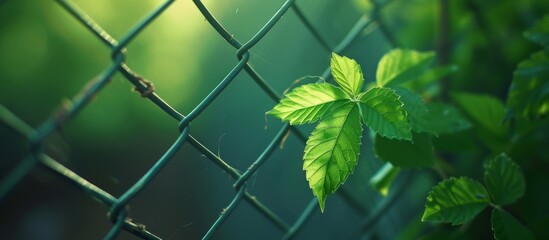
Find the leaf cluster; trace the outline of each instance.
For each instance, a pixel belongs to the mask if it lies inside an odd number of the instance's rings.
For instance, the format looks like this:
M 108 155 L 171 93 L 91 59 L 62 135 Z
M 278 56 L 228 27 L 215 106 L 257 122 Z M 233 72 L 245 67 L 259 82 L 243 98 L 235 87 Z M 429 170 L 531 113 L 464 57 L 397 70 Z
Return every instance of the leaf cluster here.
M 363 125 L 376 134 L 375 150 L 379 157 L 397 167 L 422 167 L 432 165 L 434 160 L 431 137 L 435 135 L 458 131 L 470 127 L 469 122 L 463 118 L 455 108 L 439 103 L 426 104 L 421 96 L 410 90 L 401 86 L 412 80 L 420 78 L 428 69 L 435 56 L 433 52 L 423 52 L 401 49 L 395 49 L 384 55 L 380 61 L 376 74 L 376 85 L 362 92 L 365 83 L 362 70 L 356 61 L 333 53 L 330 64 L 332 74 L 337 86 L 324 82 L 304 85 L 291 90 L 272 110 L 266 113 L 295 125 L 319 122 L 306 143 L 303 168 L 306 172 L 306 178 L 313 193 L 319 200 L 320 207 L 323 211 L 326 198 L 337 190 L 354 170 L 359 157 Z M 383 181 L 386 190 L 392 181 Z M 402 156 L 409 156 L 408 160 Z M 393 179 L 397 175 L 392 173 Z M 383 174 L 379 178 L 386 178 Z M 401 150 L 394 151 L 395 147 Z
M 377 69 L 375 83 L 365 84 L 362 70 L 356 61 L 333 53 L 330 64 L 335 85 L 325 82 L 303 85 L 290 91 L 268 114 L 295 125 L 319 122 L 306 142 L 303 169 L 312 192 L 317 197 L 321 210 L 324 211 L 326 199 L 342 185 L 353 171 L 358 162 L 363 132 L 363 128 L 370 129 L 374 144 L 373 149 L 377 157 L 387 163 L 370 179 L 370 184 L 383 196 L 388 195 L 391 185 L 403 168 L 418 168 L 431 167 L 453 169 L 436 155 L 433 140 L 446 135 L 453 136 L 468 129 L 493 153 L 502 153 L 488 161 L 485 167 L 483 184 L 468 177 L 452 177 L 441 182 L 429 193 L 421 221 L 432 221 L 457 225 L 470 221 L 489 206 L 493 207 L 491 221 L 495 239 L 534 239 L 533 234 L 508 212 L 502 208 L 514 203 L 524 195 L 526 186 L 524 176 L 518 165 L 503 152 L 512 152 L 521 147 L 519 143 L 528 137 L 539 138 L 539 129 L 546 125 L 546 116 L 549 110 L 549 15 L 525 32 L 525 37 L 544 48 L 519 64 L 515 72 L 506 103 L 492 96 L 465 92 L 451 92 L 450 97 L 455 106 L 444 103 L 432 101 L 432 96 L 418 94 L 433 85 L 440 78 L 458 70 L 455 66 L 430 67 L 436 54 L 405 49 L 395 49 L 382 56 Z
M 393 89 L 383 87 L 383 83 L 362 93 L 364 78 L 359 64 L 354 60 L 333 53 L 330 63 L 332 74 L 337 86 L 325 82 L 305 85 L 296 88 L 287 94 L 272 110 L 266 113 L 288 122 L 293 125 L 319 122 L 307 141 L 304 153 L 304 163 L 303 168 L 306 172 L 306 178 L 313 193 L 318 199 L 321 210 L 324 210 L 326 197 L 333 194 L 352 172 L 357 163 L 364 125 L 381 135 L 390 139 L 405 140 L 410 141 L 412 137 L 411 128 L 400 98 Z M 384 79 L 384 83 L 390 82 L 391 79 Z M 395 76 L 388 76 L 388 78 L 395 78 Z
M 519 166 L 510 159 L 507 155 L 502 153 L 489 161 L 485 168 L 484 177 L 484 185 L 468 177 L 450 178 L 441 182 L 433 188 L 428 197 L 422 219 L 422 221 L 432 221 L 446 223 L 457 225 L 470 221 L 474 218 L 489 205 L 494 207 L 492 214 L 492 228 L 496 239 L 534 239 L 532 233 L 510 214 L 505 211 L 502 207 L 514 203 L 525 194 L 525 181 L 524 176 Z
M 547 117 L 549 109 L 549 14 L 524 33 L 525 38 L 540 45 L 543 49 L 534 53 L 527 59 L 519 63 L 515 71 L 505 104 L 498 99 L 488 95 L 459 92 L 452 93 L 452 99 L 472 122 L 477 138 L 493 152 L 509 152 L 522 158 L 527 158 L 531 156 L 542 159 L 547 159 L 546 154 L 537 155 L 535 151 L 531 151 L 537 147 L 541 147 L 540 143 L 547 142 L 546 130 L 548 126 Z M 501 154 L 489 161 L 485 167 L 484 184 L 465 177 L 448 179 L 441 182 L 432 190 L 428 197 L 422 220 L 450 223 L 454 225 L 461 224 L 474 219 L 476 215 L 488 206 L 493 206 L 491 218 L 492 229 L 496 239 L 534 239 L 533 234 L 512 215 L 504 210 L 503 207 L 514 203 L 524 195 L 526 186 L 524 176 L 519 166 L 515 163 L 505 154 Z

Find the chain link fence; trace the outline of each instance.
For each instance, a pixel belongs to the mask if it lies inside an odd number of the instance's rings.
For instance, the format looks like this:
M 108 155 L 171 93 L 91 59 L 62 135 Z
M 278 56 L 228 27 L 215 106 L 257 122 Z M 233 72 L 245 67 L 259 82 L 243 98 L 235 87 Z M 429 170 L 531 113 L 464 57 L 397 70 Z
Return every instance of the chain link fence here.
M 128 206 L 137 195 L 162 171 L 164 167 L 185 144 L 189 144 L 197 150 L 234 179 L 235 196 L 222 211 L 218 218 L 204 234 L 202 239 L 210 239 L 224 222 L 231 221 L 231 215 L 242 201 L 246 201 L 266 219 L 283 233 L 283 239 L 291 239 L 304 228 L 305 224 L 318 209 L 316 198 L 312 198 L 294 222 L 287 222 L 248 191 L 247 185 L 251 178 L 265 163 L 289 133 L 293 134 L 305 144 L 307 138 L 306 134 L 288 124 L 283 125 L 269 144 L 251 165 L 243 172 L 238 171 L 193 136 L 190 125 L 233 81 L 238 74 L 248 74 L 255 82 L 273 101 L 273 105 L 280 100 L 281 94 L 275 91 L 264 77 L 250 65 L 250 50 L 263 39 L 282 17 L 290 11 L 294 12 L 305 28 L 326 51 L 341 53 L 355 41 L 366 28 L 374 24 L 380 26 L 386 40 L 394 45 L 394 39 L 386 28 L 377 21 L 380 12 L 389 1 L 376 2 L 371 13 L 360 18 L 336 47 L 330 46 L 315 27 L 315 23 L 310 22 L 294 0 L 287 0 L 251 39 L 243 42 L 235 38 L 215 17 L 201 1 L 193 0 L 195 5 L 213 29 L 235 49 L 238 62 L 209 94 L 191 111 L 184 115 L 172 107 L 157 94 L 152 80 L 145 79 L 133 70 L 126 62 L 126 46 L 134 39 L 171 5 L 174 1 L 166 1 L 151 12 L 138 22 L 118 40 L 114 38 L 74 3 L 69 0 L 56 0 L 60 5 L 112 51 L 112 62 L 98 77 L 89 81 L 73 99 L 71 104 L 63 104 L 51 118 L 47 119 L 34 129 L 4 107 L 0 105 L 0 120 L 26 137 L 29 141 L 29 154 L 0 181 L 0 202 L 37 166 L 43 166 L 52 174 L 62 180 L 70 183 L 87 195 L 99 201 L 108 207 L 108 216 L 112 222 L 112 228 L 105 235 L 105 239 L 116 239 L 122 230 L 144 239 L 160 239 L 161 233 L 150 232 L 145 226 L 138 223 L 139 219 L 132 219 L 128 214 Z M 141 97 L 148 99 L 177 122 L 180 133 L 176 140 L 156 163 L 130 188 L 118 197 L 94 185 L 45 153 L 44 148 L 45 140 L 81 112 L 100 91 L 107 87 L 113 76 L 117 72 L 121 73 L 134 87 Z M 404 190 L 402 184 L 397 184 L 394 191 L 387 197 L 367 208 L 343 187 L 337 192 L 347 204 L 364 217 L 358 231 L 360 236 L 367 235 L 375 226 L 386 211 Z M 330 71 L 327 66 L 321 77 L 328 80 L 330 76 Z

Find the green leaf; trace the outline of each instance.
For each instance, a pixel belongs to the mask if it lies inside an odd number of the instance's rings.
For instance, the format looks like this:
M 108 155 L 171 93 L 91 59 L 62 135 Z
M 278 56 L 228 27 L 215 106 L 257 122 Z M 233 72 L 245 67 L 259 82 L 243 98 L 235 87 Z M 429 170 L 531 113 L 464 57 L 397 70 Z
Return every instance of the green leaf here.
M 528 59 L 521 62 L 515 72 L 509 91 L 507 103 L 507 117 L 523 117 L 527 119 L 531 119 L 546 115 L 549 113 L 549 54 L 545 51 L 541 51 L 536 53 L 535 53 Z
M 494 208 L 492 211 L 491 221 L 492 223 L 492 229 L 494 233 L 494 238 L 497 240 L 528 240 L 535 239 L 531 231 L 524 226 L 511 215 L 502 209 L 498 209 Z
M 508 140 L 507 134 L 508 124 L 503 124 L 504 108 L 500 100 L 490 96 L 484 95 L 465 93 L 455 93 L 451 95 L 456 103 L 474 124 L 477 135 L 481 141 L 494 152 L 502 152 L 507 148 Z
M 400 98 L 392 89 L 384 88 L 372 88 L 362 95 L 360 99 L 360 105 L 362 113 L 362 118 L 365 124 L 375 132 L 387 138 L 411 140 L 412 135 L 411 133 L 409 124 L 403 107 L 403 103 L 398 99 Z
M 461 114 L 459 110 L 454 107 L 453 106 L 441 103 L 430 103 L 426 105 L 428 110 L 428 114 L 426 119 L 421 119 L 422 125 L 425 126 L 425 131 L 436 135 L 452 133 L 460 131 L 467 129 L 471 127 L 471 123 Z
M 545 15 L 542 19 L 536 22 L 531 28 L 524 32 L 524 36 L 531 41 L 540 45 L 549 50 L 549 15 Z
M 476 151 L 479 147 L 477 142 L 472 140 L 474 135 L 472 130 L 465 130 L 463 131 L 446 134 L 443 134 L 433 139 L 433 145 L 436 150 L 439 151 L 451 153 L 462 153 Z
M 315 84 L 308 84 L 296 88 L 285 96 L 271 111 L 266 113 L 279 118 L 284 121 L 289 121 L 291 125 L 311 123 L 321 118 L 332 110 L 340 107 L 347 102 L 349 102 L 348 97 L 341 89 L 327 83 L 319 83 Z
M 488 191 L 494 202 L 501 205 L 506 205 L 511 204 L 524 195 L 525 189 L 525 180 L 519 166 L 515 163 L 506 155 L 502 153 L 488 162 L 484 176 L 484 181 Z
M 400 96 L 399 100 L 403 103 L 403 107 L 407 114 L 407 115 L 411 129 L 417 132 L 425 132 L 429 128 L 429 124 L 426 124 L 427 121 L 424 121 L 427 119 L 428 111 L 423 100 L 421 96 L 405 88 L 398 87 L 394 89 L 396 94 Z
M 498 99 L 492 96 L 476 94 L 466 93 L 455 93 L 451 96 L 456 102 L 465 112 L 474 121 L 479 125 L 492 133 L 496 135 L 505 135 L 505 129 L 501 123 L 503 120 L 504 110 L 503 103 Z
M 485 95 L 466 93 L 455 93 L 451 95 L 454 100 L 474 122 L 491 133 L 497 136 L 505 136 L 505 129 L 502 123 L 504 115 L 504 107 L 500 100 L 489 95 Z
M 376 135 L 374 142 L 374 149 L 377 156 L 383 160 L 389 162 L 395 166 L 405 168 L 412 168 L 432 166 L 434 162 L 434 156 L 433 147 L 430 134 L 422 133 L 413 133 L 413 142 L 409 141 L 390 139 L 379 136 L 381 135 Z
M 388 86 L 396 86 L 411 80 L 419 78 L 432 62 L 435 56 L 434 52 L 421 52 L 412 50 L 394 49 L 383 56 L 379 63 L 376 74 L 377 83 L 379 87 Z
M 330 64 L 332 75 L 337 83 L 341 86 L 343 90 L 352 96 L 357 96 L 360 92 L 362 88 L 364 81 L 362 71 L 359 64 L 355 60 L 340 56 L 335 53 L 332 53 L 331 63 Z
M 432 221 L 450 223 L 454 225 L 459 225 L 472 219 L 486 207 L 490 202 L 488 194 L 483 185 L 467 177 L 461 177 L 459 178 L 450 178 L 441 182 L 436 186 L 433 189 L 428 196 L 422 221 Z
M 304 164 L 303 168 L 306 172 L 306 178 L 313 193 L 318 199 L 322 212 L 324 209 L 326 197 L 335 192 L 341 184 L 345 181 L 356 165 L 359 153 L 359 146 L 361 142 L 362 130 L 360 119 L 359 108 L 356 103 L 348 102 L 343 105 L 336 110 L 331 112 L 322 119 L 307 141 L 304 153 Z
M 435 135 L 457 132 L 471 127 L 470 122 L 463 117 L 457 109 L 449 105 L 438 103 L 433 103 L 425 104 L 422 99 L 421 96 L 407 89 L 398 87 L 394 89 L 397 94 L 400 95 L 400 100 L 404 103 L 404 108 L 408 115 L 408 119 L 410 123 L 411 129 L 417 132 L 426 132 Z
M 389 192 L 389 188 L 400 172 L 400 168 L 396 167 L 389 163 L 386 163 L 380 168 L 374 176 L 370 179 L 369 184 L 383 196 L 387 196 Z
M 406 86 L 414 90 L 418 91 L 443 78 L 455 73 L 459 71 L 459 65 L 447 65 L 445 66 L 441 66 L 433 67 L 428 69 L 416 80 L 407 82 L 404 86 Z

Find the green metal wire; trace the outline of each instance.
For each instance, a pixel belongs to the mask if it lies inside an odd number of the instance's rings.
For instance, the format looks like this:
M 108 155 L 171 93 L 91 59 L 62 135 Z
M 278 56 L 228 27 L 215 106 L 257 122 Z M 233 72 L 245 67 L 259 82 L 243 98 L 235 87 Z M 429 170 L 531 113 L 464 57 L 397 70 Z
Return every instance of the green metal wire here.
M 257 170 L 268 158 L 272 154 L 276 148 L 280 143 L 289 130 L 289 125 L 284 125 L 277 134 L 273 140 L 263 152 L 257 160 L 252 163 L 246 172 L 239 177 L 232 187 L 239 189 Z
M 290 239 L 294 237 L 302 227 L 306 221 L 312 217 L 313 213 L 315 213 L 317 208 L 318 208 L 318 204 L 317 199 L 313 198 L 309 203 L 302 213 L 298 218 L 294 224 L 286 233 L 283 237 L 282 239 Z
M 154 91 L 149 94 L 144 94 L 152 90 L 151 87 L 143 78 L 133 71 L 125 63 L 121 63 L 119 70 L 135 87 L 137 91 L 138 91 L 148 98 L 159 107 L 172 117 L 179 121 L 183 119 L 183 115 L 173 108 L 157 95 Z M 57 0 L 60 5 L 76 19 L 89 30 L 104 43 L 110 48 L 114 48 L 118 43 L 114 38 L 84 12 L 78 8 L 78 6 L 67 0 Z
M 116 239 L 120 233 L 121 230 L 127 214 L 126 211 L 121 211 L 117 214 L 117 218 L 114 222 L 114 223 L 113 227 L 112 227 L 104 238 L 104 240 L 109 240 Z
M 183 130 L 175 142 L 153 166 L 149 170 L 145 175 L 141 178 L 128 190 L 124 193 L 112 207 L 110 213 L 112 222 L 117 221 L 118 215 L 123 207 L 127 205 L 129 201 L 135 197 L 144 187 L 152 181 L 152 180 L 173 157 L 181 147 L 186 140 L 189 132 L 189 126 Z
M 240 189 L 227 208 L 223 210 L 219 217 L 210 228 L 206 234 L 202 239 L 204 240 L 209 239 L 212 237 L 215 232 L 221 225 L 230 214 L 234 211 L 244 195 L 245 191 L 244 192 L 245 187 L 241 188 Z
M 71 103 L 61 106 L 57 113 L 52 117 L 47 120 L 38 127 L 35 135 L 31 137 L 31 143 L 30 147 L 32 151 L 39 148 L 43 141 L 49 136 L 56 131 L 58 127 L 62 125 L 80 112 L 101 89 L 105 87 L 115 73 L 119 65 L 123 61 L 123 56 L 119 54 L 111 65 L 101 74 L 97 80 L 93 80 L 88 83 L 88 87 L 84 88 L 83 90 Z
M 352 237 L 355 238 L 360 238 L 360 236 L 365 236 L 369 235 L 373 232 L 373 228 L 377 225 L 387 212 L 390 207 L 395 203 L 404 192 L 406 186 L 411 180 L 411 174 L 404 174 L 402 181 L 397 182 L 393 188 L 392 194 L 386 197 L 379 201 L 373 210 L 369 214 L 365 216 L 363 220 L 360 222 L 359 227 Z
M 189 124 L 205 110 L 244 69 L 257 85 L 275 102 L 280 101 L 280 96 L 250 64 L 250 55 L 248 51 L 261 41 L 285 14 L 291 8 L 303 25 L 326 51 L 342 52 L 353 43 L 364 29 L 375 21 L 386 2 L 376 5 L 372 15 L 362 17 L 336 47 L 332 49 L 328 42 L 306 17 L 294 0 L 286 0 L 276 12 L 255 35 L 243 44 L 236 39 L 209 11 L 201 0 L 192 0 L 208 23 L 232 46 L 236 49 L 236 56 L 239 61 L 208 95 L 186 116 L 180 113 L 155 93 L 153 84 L 131 69 L 125 62 L 125 47 L 172 4 L 174 0 L 165 1 L 138 22 L 118 41 L 114 38 L 74 3 L 68 0 L 56 0 L 64 9 L 112 51 L 112 63 L 95 79 L 90 81 L 72 101 L 72 104 L 62 105 L 56 114 L 42 123 L 34 130 L 0 104 L 0 120 L 29 139 L 30 153 L 19 164 L 6 175 L 0 183 L 0 200 L 4 199 L 14 187 L 38 165 L 84 192 L 91 197 L 110 208 L 109 214 L 113 225 L 104 239 L 115 239 L 122 229 L 143 239 L 161 239 L 127 217 L 126 207 L 155 177 L 172 158 L 186 141 L 233 178 L 236 195 L 228 206 L 205 234 L 204 239 L 210 239 L 222 224 L 229 219 L 231 213 L 237 209 L 239 202 L 244 199 L 282 232 L 284 240 L 294 238 L 318 209 L 317 200 L 313 198 L 291 226 L 246 190 L 246 184 L 258 169 L 266 162 L 287 133 L 291 131 L 305 144 L 307 136 L 296 128 L 287 124 L 283 125 L 273 139 L 259 156 L 243 174 L 216 155 L 190 134 Z M 179 123 L 178 127 L 181 133 L 172 145 L 138 181 L 118 198 L 91 183 L 42 152 L 42 145 L 49 136 L 79 113 L 90 101 L 93 97 L 105 87 L 116 72 L 120 72 L 135 88 L 142 96 L 148 99 Z M 380 202 L 371 213 L 351 194 L 343 187 L 339 192 L 345 201 L 365 217 L 362 227 L 362 231 L 369 231 L 373 223 L 382 217 L 381 213 L 393 202 L 392 198 Z M 322 75 L 325 80 L 331 75 L 328 67 Z M 393 36 L 387 35 L 389 42 Z
M 49 171 L 70 183 L 89 195 L 95 199 L 108 206 L 112 205 L 116 202 L 116 198 L 111 195 L 100 188 L 89 182 L 61 164 L 46 155 L 43 155 L 40 160 L 40 163 Z M 161 238 L 147 231 L 146 229 L 142 228 L 140 224 L 137 224 L 126 218 L 123 224 L 123 229 L 143 239 L 150 240 L 157 240 Z
M 311 33 L 326 51 L 330 52 L 333 50 L 327 42 L 325 38 L 323 38 L 319 31 L 315 28 L 311 22 L 306 18 L 304 14 L 298 6 L 297 4 L 293 4 L 292 8 L 296 14 L 296 15 L 299 19 Z
M 166 1 L 150 13 L 148 14 L 125 34 L 121 39 L 117 45 L 113 48 L 112 52 L 112 58 L 116 60 L 116 56 L 121 53 L 123 48 L 143 30 L 154 20 L 175 1 L 173 0 Z
M 34 158 L 34 156 L 27 156 L 11 171 L 4 177 L 4 179 L 0 185 L 0 200 L 4 199 L 8 195 L 10 191 L 16 187 L 18 183 L 20 183 L 29 172 L 34 169 L 38 162 Z
M 208 107 L 235 78 L 238 74 L 244 67 L 244 66 L 249 59 L 250 54 L 246 52 L 243 56 L 238 63 L 220 83 L 202 101 L 180 122 L 179 127 L 180 130 L 188 126 L 191 121 L 193 120 Z
M 91 197 L 108 206 L 113 205 L 116 201 L 115 197 L 81 177 L 72 171 L 45 154 L 38 155 L 38 162 L 47 170 L 65 180 L 91 196 Z M 2 105 L 0 105 L 0 120 L 5 123 L 24 136 L 30 139 L 36 131 L 8 110 Z M 141 228 L 133 222 L 126 220 L 123 226 L 124 229 L 144 239 L 151 240 L 160 239 L 160 238 L 149 232 Z M 0 182 L 0 187 L 1 191 L 5 191 L 7 189 L 5 185 L 10 183 L 10 175 L 7 175 L 4 181 Z

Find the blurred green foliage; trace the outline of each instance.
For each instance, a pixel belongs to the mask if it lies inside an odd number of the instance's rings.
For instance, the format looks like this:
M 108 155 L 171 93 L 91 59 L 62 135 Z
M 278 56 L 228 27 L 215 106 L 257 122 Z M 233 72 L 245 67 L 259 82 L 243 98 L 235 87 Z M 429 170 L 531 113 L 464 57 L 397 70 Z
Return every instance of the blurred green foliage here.
M 31 125 L 36 126 L 50 116 L 61 103 L 72 97 L 111 63 L 110 50 L 56 3 L 52 1 L 11 1 L 0 2 L 0 103 Z M 178 134 L 177 123 L 132 90 L 130 84 L 118 74 L 84 111 L 48 141 L 47 152 L 68 167 L 117 197 L 136 181 L 168 147 Z M 446 56 L 451 69 L 446 90 L 487 94 L 504 101 L 517 64 L 542 48 L 523 38 L 522 32 L 549 11 L 549 1 L 539 0 L 449 1 L 448 46 Z M 184 115 L 194 108 L 237 62 L 235 50 L 216 33 L 190 1 L 177 1 L 128 45 L 127 62 L 130 67 L 155 84 L 158 94 Z M 229 178 L 199 153 L 186 145 L 162 173 L 131 205 L 131 216 L 166 239 L 200 238 L 234 195 Z M 105 215 L 108 209 L 38 168 L 6 199 L 0 201 L 0 229 L 8 239 L 98 239 L 112 226 Z M 191 124 L 191 133 L 235 168 L 244 170 L 255 160 L 276 133 L 281 123 L 265 118 L 264 113 L 275 105 L 246 74 L 240 74 L 221 96 Z M 290 11 L 252 51 L 251 63 L 280 94 L 302 76 L 319 76 L 328 65 L 330 56 Z M 484 211 L 471 223 L 460 227 L 458 233 L 446 231 L 457 227 L 431 225 L 420 221 L 427 192 L 440 178 L 428 170 L 412 170 L 413 180 L 406 182 L 406 190 L 367 236 L 373 239 L 462 238 L 489 239 L 493 237 L 490 227 L 490 212 Z M 526 181 L 526 194 L 507 210 L 541 239 L 549 238 L 546 226 L 549 222 L 548 156 L 544 148 L 549 132 L 546 118 L 533 129 L 517 124 L 522 133 L 514 137 L 510 155 L 524 170 Z M 312 197 L 301 170 L 303 145 L 294 135 L 290 135 L 282 150 L 278 150 L 254 177 L 250 191 L 288 222 L 293 222 Z M 381 22 L 399 47 L 437 51 L 440 25 L 439 0 L 393 0 L 381 13 Z M 296 1 L 331 46 L 335 46 L 362 14 L 371 15 L 373 2 L 364 0 L 347 1 L 306 0 Z M 481 178 L 484 162 L 492 152 L 483 139 L 477 139 L 476 129 L 434 138 L 434 144 L 449 161 L 439 165 L 448 175 Z M 244 43 L 272 16 L 284 1 L 227 1 L 211 0 L 204 3 L 236 38 Z M 89 1 L 77 0 L 77 4 L 115 38 L 120 38 L 133 24 L 163 1 Z M 346 238 L 358 228 L 364 216 L 357 209 L 348 207 L 342 198 L 334 198 L 326 213 L 313 215 L 298 237 L 325 239 Z M 279 239 L 281 233 L 248 205 L 242 204 L 218 233 L 222 239 L 259 239 L 269 235 Z M 357 60 L 363 68 L 366 84 L 374 82 L 376 65 L 382 55 L 391 49 L 391 44 L 377 27 L 370 27 L 342 54 Z M 361 145 L 361 161 L 345 185 L 367 210 L 383 198 L 368 185 L 368 181 L 383 164 L 371 151 L 371 141 Z M 26 154 L 26 140 L 0 122 L 0 176 L 4 176 Z M 123 234 L 120 239 L 131 239 L 131 235 Z

